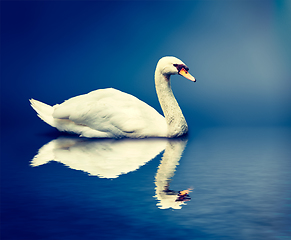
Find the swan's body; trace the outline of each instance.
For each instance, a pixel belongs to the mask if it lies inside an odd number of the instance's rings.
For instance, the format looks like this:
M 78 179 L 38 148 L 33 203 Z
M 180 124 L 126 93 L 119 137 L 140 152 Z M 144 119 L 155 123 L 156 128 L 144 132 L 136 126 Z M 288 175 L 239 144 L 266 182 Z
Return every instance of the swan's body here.
M 167 135 L 167 125 L 164 117 L 151 107 L 133 96 L 112 88 L 93 91 L 87 94 L 81 95 L 71 98 L 60 105 L 50 106 L 40 105 L 43 104 L 32 99 L 32 105 L 42 119 L 49 124 L 61 131 L 73 132 L 85 137 L 115 138 L 124 137 L 131 137 L 140 138 L 148 136 L 151 137 L 155 136 L 164 137 Z M 37 109 L 43 109 L 47 107 L 47 113 Z
M 175 57 L 164 57 L 158 62 L 155 73 L 155 82 L 157 94 L 165 117 L 161 115 L 153 108 L 137 98 L 129 94 L 111 88 L 96 90 L 89 93 L 71 98 L 59 105 L 50 106 L 33 99 L 30 100 L 32 106 L 42 120 L 61 131 L 72 132 L 84 137 L 115 138 L 129 137 L 132 138 L 158 137 L 177 137 L 183 135 L 189 130 L 185 119 L 171 89 L 170 82 L 170 75 L 176 74 L 180 74 L 193 81 L 196 80 L 188 73 L 188 69 L 185 64 Z

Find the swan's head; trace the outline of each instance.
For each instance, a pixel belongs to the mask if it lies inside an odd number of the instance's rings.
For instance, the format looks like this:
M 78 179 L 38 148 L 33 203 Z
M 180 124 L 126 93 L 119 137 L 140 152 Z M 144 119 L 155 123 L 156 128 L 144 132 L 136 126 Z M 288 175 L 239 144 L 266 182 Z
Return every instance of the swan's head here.
M 166 76 L 178 74 L 183 76 L 188 79 L 194 82 L 197 80 L 188 72 L 189 70 L 189 68 L 179 59 L 175 57 L 167 56 L 160 59 L 157 65 L 157 70 L 161 72 L 162 74 Z

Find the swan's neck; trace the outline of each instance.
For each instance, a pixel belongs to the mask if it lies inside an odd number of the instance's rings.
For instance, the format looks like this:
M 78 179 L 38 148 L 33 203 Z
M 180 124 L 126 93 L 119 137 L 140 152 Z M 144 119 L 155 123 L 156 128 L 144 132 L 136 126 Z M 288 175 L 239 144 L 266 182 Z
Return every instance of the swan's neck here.
M 185 119 L 172 91 L 170 83 L 170 75 L 164 75 L 157 69 L 156 68 L 155 77 L 155 84 L 158 98 L 163 112 L 168 126 L 168 137 L 177 137 L 183 135 L 188 132 L 188 127 Z

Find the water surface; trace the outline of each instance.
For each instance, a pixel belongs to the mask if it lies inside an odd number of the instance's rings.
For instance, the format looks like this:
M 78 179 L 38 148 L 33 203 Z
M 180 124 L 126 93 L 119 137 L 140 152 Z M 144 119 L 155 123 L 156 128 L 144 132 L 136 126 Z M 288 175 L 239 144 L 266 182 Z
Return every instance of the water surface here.
M 1 177 L 2 239 L 178 239 L 184 237 L 191 239 L 289 239 L 291 235 L 290 222 L 291 218 L 290 129 L 280 128 L 243 129 L 239 128 L 206 128 L 189 134 L 188 138 L 171 141 L 159 139 L 149 140 L 83 140 L 70 136 L 59 136 L 56 131 L 43 132 L 39 129 L 24 129 L 19 133 L 4 132 L 2 140 Z M 38 150 L 52 141 L 59 141 L 47 156 L 48 161 L 38 162 L 33 158 L 38 154 Z M 194 188 L 189 194 L 190 201 L 176 201 L 179 191 Z

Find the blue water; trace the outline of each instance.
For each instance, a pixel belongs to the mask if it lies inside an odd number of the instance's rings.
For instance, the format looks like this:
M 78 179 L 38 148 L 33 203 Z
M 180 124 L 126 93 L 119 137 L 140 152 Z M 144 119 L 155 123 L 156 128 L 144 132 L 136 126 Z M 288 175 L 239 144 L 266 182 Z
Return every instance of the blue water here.
M 1 85 L 0 89 L 1 119 L 1 240 L 18 240 L 141 239 L 214 239 L 247 240 L 291 239 L 291 129 L 290 93 L 291 65 L 291 6 L 289 0 L 237 1 L 1 1 Z M 62 102 L 68 98 L 102 88 L 112 87 L 134 95 L 161 112 L 155 91 L 153 78 L 155 66 L 160 57 L 167 55 L 177 56 L 186 64 L 198 82 L 194 83 L 179 76 L 172 76 L 172 88 L 189 126 L 190 132 L 188 138 L 177 141 L 110 141 L 96 140 L 80 142 L 71 136 L 61 135 L 39 119 L 27 100 L 33 98 L 51 105 Z M 180 190 L 189 190 L 190 201 L 176 201 Z
M 265 128 L 259 129 L 243 128 L 206 128 L 189 134 L 186 147 L 180 160 L 176 163 L 170 179 L 170 190 L 177 191 L 193 188 L 189 195 L 192 199 L 184 203 L 181 209 L 166 208 L 161 209 L 155 196 L 155 178 L 163 156 L 163 152 L 134 171 L 109 179 L 91 175 L 81 170 L 75 170 L 59 162 L 52 161 L 36 167 L 30 166 L 31 161 L 41 146 L 58 137 L 58 132 L 53 131 L 43 132 L 39 129 L 27 129 L 20 132 L 4 132 L 2 143 L 1 186 L 1 219 L 1 239 L 173 239 L 187 238 L 194 239 L 291 239 L 291 194 L 290 129 L 280 128 Z M 102 139 L 95 144 L 102 144 Z M 96 158 L 96 162 L 103 160 Z

